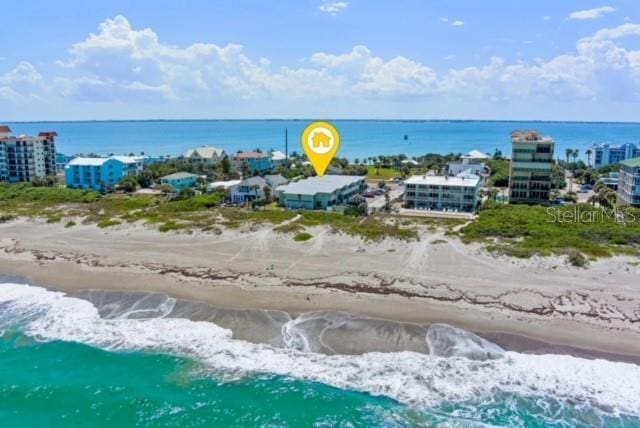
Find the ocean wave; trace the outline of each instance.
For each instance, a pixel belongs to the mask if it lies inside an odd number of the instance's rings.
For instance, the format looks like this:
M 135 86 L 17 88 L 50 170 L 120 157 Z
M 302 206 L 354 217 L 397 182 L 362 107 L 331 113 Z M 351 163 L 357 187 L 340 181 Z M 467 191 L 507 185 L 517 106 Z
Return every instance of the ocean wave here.
M 360 355 L 324 355 L 311 352 L 291 326 L 292 337 L 284 340 L 290 348 L 280 348 L 233 339 L 233 333 L 210 322 L 164 317 L 141 319 L 101 317 L 97 308 L 90 302 L 61 293 L 25 284 L 0 283 L 0 330 L 18 328 L 30 336 L 43 341 L 61 340 L 86 344 L 114 351 L 145 350 L 193 357 L 214 370 L 225 373 L 233 377 L 247 373 L 267 373 L 390 397 L 407 404 L 423 407 L 435 407 L 446 402 L 463 402 L 489 396 L 498 392 L 530 397 L 549 396 L 555 399 L 597 407 L 610 414 L 640 415 L 640 366 L 602 360 L 587 360 L 564 355 L 529 355 L 502 351 L 490 343 L 479 342 L 474 335 L 464 333 L 462 342 L 451 342 L 452 338 L 464 331 L 443 326 L 429 338 L 431 348 L 455 350 L 447 357 L 406 351 L 389 353 L 373 352 Z M 463 342 L 471 343 L 473 355 L 490 353 L 491 358 L 478 360 L 461 357 L 460 347 Z M 447 346 L 433 342 L 445 337 Z M 167 307 L 158 312 L 166 313 Z

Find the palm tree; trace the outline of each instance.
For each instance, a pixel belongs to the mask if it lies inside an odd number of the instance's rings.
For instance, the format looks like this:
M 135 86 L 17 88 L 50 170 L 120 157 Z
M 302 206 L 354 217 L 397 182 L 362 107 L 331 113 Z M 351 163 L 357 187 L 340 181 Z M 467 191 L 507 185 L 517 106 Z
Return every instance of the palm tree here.
M 572 152 L 573 164 L 573 169 L 574 175 L 576 170 L 577 164 L 577 160 L 579 156 L 579 151 L 578 149 L 574 149 Z
M 587 149 L 586 152 L 586 154 L 588 158 L 588 163 L 590 167 L 591 165 L 591 157 L 593 153 L 592 149 Z
M 571 148 L 567 148 L 565 151 L 566 157 L 566 161 L 568 165 L 570 161 L 570 157 L 572 156 L 573 153 L 573 150 Z

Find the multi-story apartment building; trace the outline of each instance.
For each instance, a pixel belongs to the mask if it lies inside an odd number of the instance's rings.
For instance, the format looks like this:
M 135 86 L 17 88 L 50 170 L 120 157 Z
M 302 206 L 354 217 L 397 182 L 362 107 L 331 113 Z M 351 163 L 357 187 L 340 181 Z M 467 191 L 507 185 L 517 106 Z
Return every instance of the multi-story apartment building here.
M 480 177 L 476 175 L 463 173 L 456 176 L 413 176 L 405 181 L 405 188 L 403 200 L 405 208 L 416 209 L 422 209 L 440 211 L 469 212 L 475 211 L 479 201 Z
M 623 161 L 627 159 L 632 159 L 640 156 L 640 147 L 636 146 L 635 144 L 629 143 L 617 146 L 613 146 L 605 143 L 591 146 L 592 153 L 592 166 L 597 169 L 610 164 L 615 164 Z
M 259 174 L 269 172 L 273 167 L 271 156 L 270 154 L 263 153 L 255 151 L 246 151 L 236 153 L 234 160 L 236 169 L 240 171 L 243 169 L 242 165 L 246 164 L 250 173 L 258 173 Z
M 139 158 L 123 156 L 113 156 L 106 158 L 93 158 L 77 157 L 70 161 L 65 169 L 66 185 L 71 188 L 90 189 L 101 191 L 109 191 L 125 177 L 129 175 L 136 175 L 143 170 L 143 161 Z
M 32 181 L 36 177 L 43 177 L 56 175 L 56 157 L 55 142 L 56 132 L 40 132 L 38 136 L 11 136 L 11 129 L 7 126 L 0 126 L 0 181 L 7 181 L 12 183 Z
M 543 204 L 548 204 L 552 185 L 552 174 L 553 156 L 555 143 L 551 138 L 542 136 L 538 131 L 516 131 L 511 134 L 512 142 L 512 150 L 509 185 L 510 203 Z
M 617 195 L 617 204 L 621 206 L 640 206 L 640 157 L 622 161 L 618 184 Z

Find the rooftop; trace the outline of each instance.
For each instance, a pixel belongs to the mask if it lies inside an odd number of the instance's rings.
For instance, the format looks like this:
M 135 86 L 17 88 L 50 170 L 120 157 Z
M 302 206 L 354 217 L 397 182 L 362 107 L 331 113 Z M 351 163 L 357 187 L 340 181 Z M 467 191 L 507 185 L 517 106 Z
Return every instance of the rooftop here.
M 11 133 L 11 130 L 8 126 L 4 125 L 0 125 L 0 133 Z
M 535 143 L 541 143 L 539 142 L 550 143 L 554 141 L 549 137 L 542 136 L 538 131 L 534 130 L 527 130 L 525 131 L 515 131 L 511 133 L 512 142 L 523 143 L 528 143 L 526 142 Z
M 481 152 L 477 150 L 472 150 L 466 154 L 461 157 L 463 159 L 489 159 L 490 157 L 488 154 Z
M 353 184 L 365 178 L 361 176 L 332 175 L 326 175 L 321 177 L 315 176 L 304 179 L 278 187 L 277 190 L 285 193 L 294 194 L 306 194 L 313 195 L 319 193 L 331 193 L 339 189 Z
M 90 166 L 99 166 L 103 165 L 106 161 L 110 159 L 110 158 L 83 157 L 76 157 L 69 161 L 69 165 Z
M 239 152 L 236 154 L 236 158 L 239 159 L 258 159 L 267 157 L 271 157 L 270 156 L 264 153 L 259 152 L 255 151 L 247 151 L 243 152 Z
M 633 168 L 640 168 L 640 157 L 638 157 L 636 158 L 628 159 L 620 162 L 622 165 Z
M 224 150 L 222 149 L 211 146 L 202 146 L 195 149 L 191 149 L 186 152 L 184 156 L 188 158 L 192 156 L 196 152 L 200 157 L 205 158 L 211 158 L 215 156 L 221 157 L 224 153 Z
M 188 178 L 197 177 L 197 175 L 185 172 L 177 172 L 163 177 L 161 177 L 161 180 L 175 180 Z
M 231 187 L 235 186 L 241 183 L 241 180 L 229 180 L 227 181 L 219 181 L 213 182 L 208 185 L 208 188 L 213 189 L 218 188 L 222 188 L 227 189 Z
M 275 161 L 284 160 L 286 159 L 286 154 L 280 151 L 274 151 L 272 152 L 271 153 L 271 159 Z
M 465 187 L 476 187 L 480 179 L 477 175 L 463 173 L 453 177 L 445 176 L 439 176 L 419 175 L 413 176 L 406 180 L 405 184 L 429 185 L 442 186 Z

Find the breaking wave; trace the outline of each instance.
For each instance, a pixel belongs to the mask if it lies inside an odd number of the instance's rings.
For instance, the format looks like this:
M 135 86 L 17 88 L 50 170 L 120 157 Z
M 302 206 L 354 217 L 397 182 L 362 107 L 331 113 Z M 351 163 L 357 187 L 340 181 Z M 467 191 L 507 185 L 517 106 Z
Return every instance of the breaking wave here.
M 336 318 L 323 313 L 302 316 L 298 319 L 284 323 L 282 329 L 284 348 L 234 339 L 232 331 L 210 322 L 166 317 L 175 301 L 158 301 L 154 311 L 151 302 L 121 313 L 113 306 L 110 318 L 103 317 L 91 302 L 47 289 L 23 284 L 0 283 L 0 330 L 17 329 L 38 340 L 77 342 L 113 351 L 143 350 L 192 357 L 218 373 L 234 378 L 245 374 L 264 373 L 323 383 L 336 387 L 387 396 L 409 405 L 432 408 L 448 402 L 465 402 L 483 397 L 489 399 L 497 393 L 530 397 L 549 396 L 556 400 L 579 403 L 598 408 L 609 414 L 640 415 L 640 366 L 602 360 L 589 360 L 563 355 L 529 355 L 506 351 L 474 334 L 442 324 L 432 325 L 423 336 L 425 353 L 413 352 L 371 352 L 360 355 L 327 355 L 316 353 L 307 336 L 309 328 L 320 331 L 320 337 L 351 323 L 351 328 L 357 328 L 359 321 L 346 315 Z

